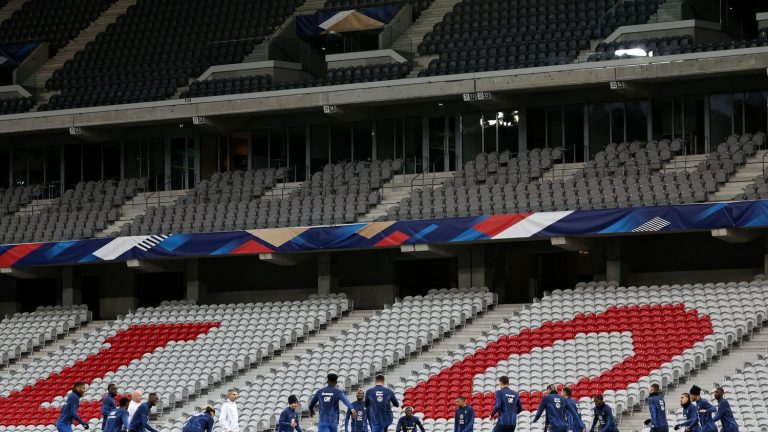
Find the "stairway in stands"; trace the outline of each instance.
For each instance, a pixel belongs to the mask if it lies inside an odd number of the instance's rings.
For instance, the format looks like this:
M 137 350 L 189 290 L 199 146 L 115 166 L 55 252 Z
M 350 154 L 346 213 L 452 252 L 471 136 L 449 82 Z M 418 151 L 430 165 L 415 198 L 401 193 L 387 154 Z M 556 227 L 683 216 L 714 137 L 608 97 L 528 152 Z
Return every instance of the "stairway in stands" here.
M 677 21 L 682 19 L 682 9 L 683 0 L 667 0 L 666 2 L 658 7 L 657 12 L 650 17 L 647 22 L 650 24 L 655 23 Z
M 695 384 L 708 391 L 712 391 L 718 383 L 722 382 L 724 377 L 732 375 L 746 363 L 755 361 L 760 354 L 765 354 L 768 350 L 768 331 L 755 332 L 750 338 L 734 346 L 729 352 L 725 352 L 714 362 L 694 375 L 683 381 L 681 385 L 667 389 L 665 396 L 669 409 L 678 409 L 677 399 L 680 393 L 688 391 L 691 386 Z M 641 410 L 633 413 L 625 414 L 620 423 L 620 431 L 625 432 L 640 432 L 643 428 L 643 423 L 648 417 L 648 410 L 646 405 Z
M 302 5 L 295 10 L 292 16 L 288 18 L 276 29 L 274 33 L 254 47 L 253 51 L 246 56 L 243 61 L 244 63 L 251 62 L 265 61 L 269 60 L 269 46 L 286 28 L 290 22 L 300 15 L 309 15 L 313 14 L 324 7 L 325 3 L 325 0 L 305 0 Z
M 145 214 L 149 207 L 156 207 L 166 205 L 172 205 L 180 198 L 187 194 L 190 190 L 170 190 L 172 191 L 150 192 L 145 192 L 139 193 L 131 199 L 125 202 L 119 209 L 121 215 L 119 219 L 107 227 L 103 230 L 96 233 L 94 237 L 99 238 L 111 237 L 119 235 L 121 227 L 127 223 L 132 222 L 136 216 Z
M 745 164 L 737 168 L 736 172 L 728 179 L 728 182 L 720 186 L 717 192 L 708 195 L 708 201 L 729 201 L 734 199 L 738 195 L 744 192 L 744 187 L 750 184 L 754 183 L 754 179 L 763 172 L 764 163 L 768 162 L 768 155 L 768 151 L 764 150 L 758 150 L 753 157 L 748 158 Z
M 398 205 L 402 199 L 410 195 L 411 191 L 415 189 L 434 189 L 440 187 L 444 181 L 454 177 L 454 172 L 436 172 L 438 173 L 410 174 L 406 174 L 396 175 L 389 181 L 383 185 L 381 189 L 382 197 L 381 201 L 378 205 L 371 207 L 368 213 L 358 218 L 358 222 L 371 222 L 375 221 L 379 218 L 387 215 L 387 211 L 391 208 Z
M 81 337 L 87 332 L 96 331 L 110 323 L 110 321 L 93 321 L 84 323 L 78 328 L 71 331 L 62 337 L 34 352 L 26 354 L 19 360 L 4 367 L 0 367 L 0 379 L 25 368 L 31 364 L 34 359 L 42 356 L 46 356 L 50 353 L 56 352 L 60 350 L 65 350 L 67 346 Z
M 186 418 L 193 414 L 201 411 L 208 405 L 212 406 L 222 401 L 227 390 L 231 388 L 243 388 L 248 386 L 248 382 L 257 381 L 260 377 L 269 375 L 272 369 L 281 366 L 283 362 L 305 352 L 316 348 L 320 344 L 327 343 L 330 338 L 340 337 L 349 330 L 373 316 L 376 311 L 372 310 L 353 310 L 332 323 L 286 349 L 237 377 L 226 381 L 210 390 L 207 397 L 191 400 L 182 406 L 163 414 L 161 420 L 171 418 L 181 417 Z
M 427 33 L 431 31 L 436 23 L 441 22 L 446 14 L 452 11 L 455 5 L 462 0 L 434 0 L 428 9 L 422 11 L 418 19 L 414 22 L 396 39 L 392 45 L 392 49 L 413 56 L 410 77 L 416 77 L 420 71 L 426 68 L 431 60 L 437 58 L 437 55 L 421 57 L 418 53 L 418 47 Z
M 50 59 L 38 69 L 25 81 L 21 84 L 28 89 L 38 89 L 38 104 L 47 100 L 54 92 L 45 92 L 45 83 L 50 79 L 54 72 L 63 66 L 66 61 L 72 59 L 76 53 L 84 49 L 87 43 L 92 41 L 111 24 L 115 22 L 119 16 L 125 13 L 130 6 L 136 4 L 137 0 L 118 0 L 106 10 L 86 28 L 81 31 L 78 35 L 57 53 L 54 57 Z M 33 107 L 31 111 L 35 111 L 37 107 Z

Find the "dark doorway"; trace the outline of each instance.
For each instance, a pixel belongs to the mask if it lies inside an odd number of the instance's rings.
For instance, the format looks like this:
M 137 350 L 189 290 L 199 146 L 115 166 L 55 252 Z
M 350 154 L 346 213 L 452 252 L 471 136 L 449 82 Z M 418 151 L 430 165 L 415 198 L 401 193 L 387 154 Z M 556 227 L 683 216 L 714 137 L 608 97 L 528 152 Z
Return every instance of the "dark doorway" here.
M 85 275 L 81 277 L 81 293 L 82 303 L 88 306 L 88 308 L 92 313 L 93 319 L 100 319 L 100 297 L 101 275 Z
M 398 290 L 398 297 L 418 295 L 424 295 L 431 289 L 449 288 L 457 286 L 457 258 L 451 258 L 400 260 L 395 262 L 395 279 Z
M 157 273 L 137 273 L 135 278 L 139 303 L 139 307 L 151 307 L 158 306 L 162 301 L 183 299 L 185 294 L 185 281 L 183 272 L 161 272 Z
M 35 279 L 17 279 L 17 294 L 21 312 L 29 312 L 33 311 L 39 306 L 51 306 L 59 304 L 60 292 L 59 278 L 37 278 Z

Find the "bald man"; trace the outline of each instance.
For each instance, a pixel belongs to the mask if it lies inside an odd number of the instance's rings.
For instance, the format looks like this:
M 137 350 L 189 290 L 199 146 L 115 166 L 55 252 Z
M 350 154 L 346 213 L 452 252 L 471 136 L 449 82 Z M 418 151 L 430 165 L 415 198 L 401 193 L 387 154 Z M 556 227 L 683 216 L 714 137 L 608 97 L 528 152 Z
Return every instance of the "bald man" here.
M 128 418 L 129 425 L 134 414 L 138 408 L 141 404 L 143 395 L 140 390 L 136 390 L 132 393 L 132 397 L 127 410 L 128 411 L 129 419 Z

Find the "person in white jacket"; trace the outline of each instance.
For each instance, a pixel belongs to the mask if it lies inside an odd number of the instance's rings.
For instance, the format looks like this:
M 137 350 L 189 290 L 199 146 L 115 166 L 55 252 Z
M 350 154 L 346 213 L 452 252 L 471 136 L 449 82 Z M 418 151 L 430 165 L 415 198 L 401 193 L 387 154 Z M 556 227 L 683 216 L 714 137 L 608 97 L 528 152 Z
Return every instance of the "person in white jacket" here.
M 235 389 L 230 389 L 227 393 L 227 400 L 222 405 L 219 420 L 224 432 L 239 432 L 238 413 L 237 406 L 235 402 L 238 396 L 238 391 Z
M 132 394 L 131 401 L 129 402 L 129 406 L 127 410 L 129 415 L 129 424 L 137 408 L 141 405 L 143 395 L 141 390 L 135 390 Z

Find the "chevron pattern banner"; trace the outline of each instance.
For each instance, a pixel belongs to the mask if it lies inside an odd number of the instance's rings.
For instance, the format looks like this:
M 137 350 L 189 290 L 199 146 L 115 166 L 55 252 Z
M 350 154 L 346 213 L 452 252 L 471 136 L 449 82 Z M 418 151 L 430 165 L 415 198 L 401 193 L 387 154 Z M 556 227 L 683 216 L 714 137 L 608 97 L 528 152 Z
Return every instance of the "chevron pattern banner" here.
M 362 223 L 338 226 L 262 229 L 213 233 L 179 234 L 159 233 L 152 235 L 0 246 L 0 268 L 89 263 L 138 259 L 153 259 L 269 253 L 287 253 L 311 251 L 395 247 L 406 244 L 440 244 L 485 241 L 500 241 L 529 238 L 547 238 L 559 236 L 587 236 L 658 232 L 702 231 L 717 228 L 755 228 L 768 226 L 768 200 L 631 208 L 493 215 L 444 219 Z

